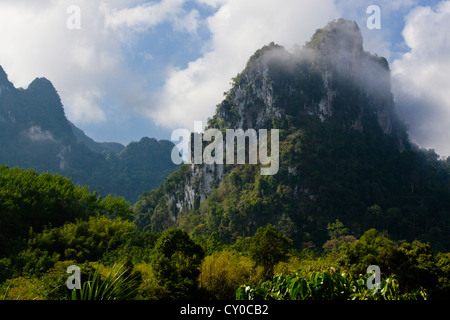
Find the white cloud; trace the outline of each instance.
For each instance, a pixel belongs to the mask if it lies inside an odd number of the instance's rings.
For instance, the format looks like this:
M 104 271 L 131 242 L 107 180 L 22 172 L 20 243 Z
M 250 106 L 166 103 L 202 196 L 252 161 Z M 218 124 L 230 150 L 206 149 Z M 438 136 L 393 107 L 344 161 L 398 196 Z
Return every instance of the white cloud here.
M 59 92 L 68 114 L 74 121 L 100 121 L 104 119 L 105 115 L 99 104 L 106 92 L 105 81 L 111 74 L 120 70 L 121 53 L 119 43 L 102 26 L 102 15 L 99 6 L 88 0 L 81 0 L 55 1 L 45 0 L 37 2 L 23 0 L 15 2 L 0 2 L 0 42 L 2 46 L 0 53 L 0 63 L 8 73 L 10 80 L 18 87 L 26 87 L 36 77 L 46 77 L 52 82 Z M 69 5 L 78 5 L 81 9 L 81 30 L 69 30 L 66 25 L 66 21 L 70 16 L 66 11 Z
M 420 0 L 394 0 L 396 1 L 388 0 L 366 1 L 356 0 L 335 0 L 336 4 L 340 10 L 341 14 L 353 17 L 360 17 L 362 22 L 370 15 L 366 15 L 366 9 L 372 5 L 376 5 L 380 7 L 383 16 L 385 15 L 389 16 L 397 11 L 402 10 L 408 10 L 417 5 Z
M 448 138 L 450 134 L 450 62 L 449 58 L 450 46 L 450 39 L 448 31 L 450 27 L 450 1 L 443 1 L 434 9 L 427 7 L 416 7 L 406 18 L 406 24 L 402 34 L 410 50 L 392 64 L 393 86 L 397 102 L 398 112 L 410 126 L 411 138 L 421 146 L 428 148 L 434 148 L 438 154 L 450 156 L 450 144 Z
M 147 105 L 150 97 L 145 90 L 145 76 L 131 71 L 128 66 L 125 47 L 131 44 L 134 37 L 142 28 L 146 29 L 168 20 L 178 30 L 185 32 L 196 32 L 198 13 L 194 10 L 187 12 L 182 9 L 185 0 L 163 0 L 153 5 L 142 4 L 143 0 L 104 0 L 100 1 L 80 0 L 44 0 L 38 1 L 30 0 L 0 1 L 0 62 L 9 75 L 9 79 L 17 87 L 26 87 L 35 77 L 46 77 L 52 82 L 60 95 L 68 118 L 77 123 L 93 123 L 106 120 L 108 111 L 104 105 L 106 99 L 122 102 L 122 109 L 139 108 L 140 105 L 130 105 L 130 91 L 134 94 L 132 101 Z M 81 15 L 81 30 L 69 30 L 66 23 L 71 14 L 67 13 L 67 8 L 72 5 L 79 6 Z
M 189 63 L 187 67 L 183 69 L 172 68 L 168 73 L 165 86 L 158 97 L 158 105 L 156 109 L 148 110 L 147 114 L 153 118 L 159 124 L 172 128 L 181 127 L 192 129 L 194 120 L 202 120 L 205 125 L 207 118 L 213 115 L 216 104 L 220 103 L 223 98 L 223 92 L 228 90 L 231 79 L 244 68 L 248 59 L 256 50 L 272 41 L 284 46 L 289 49 L 296 43 L 301 45 L 310 38 L 316 29 L 325 26 L 331 19 L 338 18 L 336 8 L 332 0 L 323 0 L 311 2 L 293 0 L 277 1 L 245 0 L 198 0 L 218 8 L 217 12 L 207 19 L 207 24 L 212 36 L 210 42 L 205 45 L 205 54 L 200 58 Z
M 76 123 L 94 123 L 114 118 L 113 112 L 133 108 L 142 112 L 159 124 L 171 129 L 179 127 L 192 128 L 194 120 L 205 120 L 214 114 L 215 106 L 223 100 L 222 92 L 229 90 L 231 78 L 243 69 L 248 59 L 258 48 L 273 41 L 289 49 L 295 44 L 304 44 L 316 30 L 341 15 L 356 20 L 362 29 L 366 50 L 388 57 L 392 52 L 388 28 L 383 28 L 385 22 L 400 12 L 405 12 L 416 4 L 417 0 L 404 0 L 398 1 L 382 0 L 378 2 L 382 10 L 382 31 L 377 33 L 367 31 L 364 27 L 366 18 L 364 3 L 354 0 L 330 0 L 310 1 L 288 0 L 162 0 L 155 2 L 140 0 L 104 0 L 98 1 L 82 0 L 0 1 L 0 62 L 16 87 L 26 87 L 36 77 L 47 77 L 59 92 L 68 117 Z M 449 5 L 447 0 L 434 10 L 422 7 L 415 9 L 407 18 L 404 32 L 405 42 L 412 50 L 393 63 L 394 85 L 397 100 L 413 97 L 430 105 L 427 109 L 411 102 L 399 106 L 399 110 L 411 124 L 411 135 L 421 144 L 435 148 L 442 153 L 450 154 L 445 138 L 449 136 L 449 114 L 450 94 L 448 90 L 450 63 L 446 56 L 450 49 L 446 31 L 450 30 Z M 133 57 L 127 56 L 130 52 L 144 61 L 157 64 L 159 57 L 141 47 L 134 47 L 135 42 L 163 23 L 168 23 L 173 30 L 192 36 L 205 25 L 212 37 L 203 45 L 201 57 L 188 63 L 186 67 L 168 66 L 164 87 L 157 95 L 150 93 L 148 75 L 131 70 L 127 64 Z M 65 24 L 69 16 L 66 10 L 72 4 L 81 8 L 81 30 L 69 30 Z M 202 4 L 216 9 L 212 16 L 206 18 L 199 13 Z M 114 101 L 115 106 L 107 106 L 106 101 Z
M 187 12 L 183 9 L 183 5 L 187 0 L 164 0 L 156 3 L 146 3 L 133 7 L 128 7 L 120 9 L 104 6 L 107 12 L 105 22 L 105 26 L 114 30 L 124 28 L 138 32 L 143 32 L 165 21 L 170 21 L 178 31 L 196 32 L 197 26 L 198 13 L 195 9 Z
M 29 130 L 25 133 L 24 133 L 31 141 L 36 142 L 54 142 L 56 141 L 51 132 L 46 130 L 43 131 L 40 126 L 33 126 L 29 128 Z
M 417 4 L 418 0 L 379 0 L 371 2 L 358 0 L 335 0 L 339 12 L 342 17 L 356 21 L 360 28 L 363 35 L 364 43 L 364 47 L 366 51 L 377 54 L 384 57 L 389 60 L 395 55 L 392 40 L 395 41 L 397 29 L 392 25 L 402 19 L 404 14 Z M 381 29 L 371 30 L 367 28 L 367 20 L 373 13 L 371 12 L 367 13 L 367 8 L 372 5 L 377 5 L 380 9 Z

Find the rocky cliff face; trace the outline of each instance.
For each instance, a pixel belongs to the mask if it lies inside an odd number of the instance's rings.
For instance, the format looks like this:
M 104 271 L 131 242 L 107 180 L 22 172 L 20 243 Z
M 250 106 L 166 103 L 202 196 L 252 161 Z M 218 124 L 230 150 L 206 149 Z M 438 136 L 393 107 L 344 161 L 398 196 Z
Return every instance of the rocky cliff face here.
M 282 47 L 272 43 L 260 49 L 250 58 L 246 67 L 233 81 L 233 86 L 226 94 L 225 99 L 218 105 L 216 113 L 209 121 L 209 128 L 228 129 L 267 129 L 276 128 L 292 119 L 301 119 L 318 118 L 324 124 L 343 127 L 360 132 L 377 133 L 394 137 L 400 150 L 407 142 L 406 133 L 395 115 L 390 80 L 390 73 L 387 61 L 383 58 L 364 51 L 362 34 L 355 22 L 344 20 L 338 20 L 317 31 L 306 45 L 295 52 L 289 52 Z M 191 165 L 184 181 L 166 197 L 170 208 L 176 208 L 170 212 L 171 220 L 175 221 L 178 212 L 195 208 L 219 183 L 228 169 L 222 165 Z M 289 172 L 295 175 L 295 170 L 289 166 Z
M 245 70 L 235 78 L 234 86 L 229 92 L 226 100 L 220 104 L 215 117 L 217 123 L 224 122 L 224 126 L 232 128 L 269 128 L 274 117 L 280 118 L 288 116 L 310 115 L 317 116 L 324 122 L 336 120 L 347 126 L 348 124 L 358 130 L 363 130 L 363 113 L 372 112 L 376 115 L 381 130 L 386 134 L 393 134 L 394 104 L 391 92 L 390 71 L 386 60 L 363 50 L 363 42 L 359 28 L 353 21 L 339 20 L 316 32 L 310 41 L 301 50 L 291 53 L 273 43 L 260 49 L 251 57 Z
M 51 82 L 44 78 L 37 78 L 25 89 L 16 89 L 8 79 L 4 71 L 0 66 L 0 137 L 2 141 L 2 149 L 0 153 L 2 162 L 17 166 L 32 167 L 39 169 L 46 169 L 52 171 L 63 170 L 69 166 L 70 146 L 77 142 L 67 120 L 59 97 Z

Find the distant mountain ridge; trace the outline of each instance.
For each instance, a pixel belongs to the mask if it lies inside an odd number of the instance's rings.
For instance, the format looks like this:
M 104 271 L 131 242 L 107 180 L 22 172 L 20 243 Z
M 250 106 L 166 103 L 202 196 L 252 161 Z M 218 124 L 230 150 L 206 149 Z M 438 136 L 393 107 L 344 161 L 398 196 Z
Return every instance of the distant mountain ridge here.
M 94 151 L 101 153 L 106 151 L 107 153 L 112 152 L 118 154 L 126 147 L 120 143 L 114 142 L 97 142 L 85 134 L 85 132 L 77 127 L 71 122 L 69 120 L 69 123 L 78 142 L 81 142 Z
M 32 81 L 26 89 L 21 88 L 17 89 L 8 79 L 4 70 L 0 65 L 0 165 L 18 166 L 24 168 L 35 168 L 38 172 L 47 171 L 71 177 L 76 184 L 87 185 L 100 194 L 105 196 L 109 194 L 121 196 L 132 202 L 137 201 L 139 194 L 149 189 L 155 188 L 176 166 L 172 163 L 170 155 L 173 144 L 169 141 L 158 141 L 154 139 L 144 138 L 127 146 L 118 143 L 108 142 L 99 143 L 89 137 L 66 118 L 60 97 L 50 81 L 44 78 L 38 78 Z

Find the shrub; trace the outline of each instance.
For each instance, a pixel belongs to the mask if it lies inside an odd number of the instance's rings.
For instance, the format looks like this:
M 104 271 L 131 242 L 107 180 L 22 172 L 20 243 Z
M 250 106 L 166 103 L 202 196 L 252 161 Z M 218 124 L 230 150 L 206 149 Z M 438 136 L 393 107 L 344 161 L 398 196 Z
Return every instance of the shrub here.
M 201 266 L 201 273 L 199 279 L 199 284 L 201 288 L 205 290 L 210 297 L 220 300 L 229 300 L 235 298 L 235 292 L 241 283 L 252 283 L 256 285 L 259 278 L 252 260 L 247 257 L 241 256 L 238 255 L 229 251 L 223 251 L 221 252 L 217 252 L 205 258 Z

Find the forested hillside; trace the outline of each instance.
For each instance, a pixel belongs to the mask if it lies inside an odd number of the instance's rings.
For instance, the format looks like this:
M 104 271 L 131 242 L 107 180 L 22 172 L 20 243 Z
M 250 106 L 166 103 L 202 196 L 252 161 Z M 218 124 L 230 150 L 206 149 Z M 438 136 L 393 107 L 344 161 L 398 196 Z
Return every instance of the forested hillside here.
M 317 31 L 302 49 L 292 53 L 273 43 L 258 50 L 249 60 L 245 69 L 233 81 L 233 85 L 217 108 L 216 114 L 209 121 L 208 128 L 229 129 L 280 129 L 280 169 L 276 175 L 262 177 L 258 165 L 186 165 L 173 174 L 156 190 L 144 193 L 135 207 L 136 223 L 143 230 L 161 231 L 173 227 L 180 227 L 192 233 L 207 236 L 215 232 L 222 241 L 232 243 L 242 237 L 252 236 L 259 227 L 271 224 L 293 239 L 296 248 L 320 248 L 327 239 L 327 225 L 339 219 L 353 236 L 359 237 L 370 228 L 386 231 L 395 240 L 430 242 L 436 250 L 449 251 L 450 203 L 450 160 L 443 160 L 432 150 L 422 150 L 410 142 L 406 129 L 395 113 L 395 105 L 390 86 L 390 71 L 386 60 L 363 50 L 362 37 L 357 25 L 352 21 L 338 20 Z
M 179 299 L 275 299 L 280 300 L 339 299 L 379 299 L 383 300 L 412 299 L 438 299 L 448 297 L 449 292 L 450 254 L 435 252 L 428 243 L 413 242 L 395 243 L 385 234 L 373 229 L 368 230 L 358 239 L 348 234 L 348 230 L 338 220 L 327 226 L 329 240 L 319 249 L 294 249 L 290 238 L 272 226 L 262 227 L 251 237 L 242 238 L 231 245 L 220 241 L 215 232 L 211 236 L 191 235 L 181 229 L 171 229 L 164 232 L 141 231 L 132 223 L 132 211 L 129 204 L 121 198 L 102 198 L 84 188 L 75 187 L 69 179 L 54 175 L 0 167 L 0 224 L 1 228 L 0 249 L 0 299 L 39 300 L 162 299 L 166 300 Z M 383 274 L 380 290 L 366 288 L 365 268 L 373 263 L 379 265 Z M 82 290 L 69 290 L 66 285 L 68 266 L 77 265 L 81 271 Z

